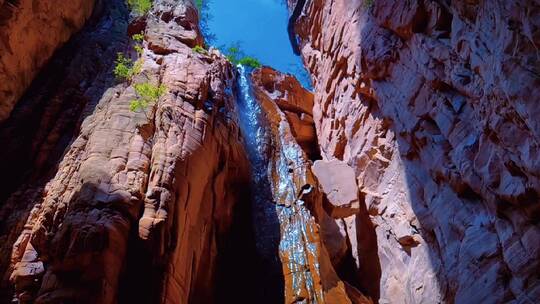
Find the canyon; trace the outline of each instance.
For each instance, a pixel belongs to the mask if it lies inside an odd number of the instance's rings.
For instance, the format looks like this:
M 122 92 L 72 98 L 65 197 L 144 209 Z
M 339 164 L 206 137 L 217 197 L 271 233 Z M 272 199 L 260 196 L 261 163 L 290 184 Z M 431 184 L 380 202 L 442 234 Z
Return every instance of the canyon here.
M 201 24 L 202 10 L 193 0 L 154 0 L 148 13 L 135 14 L 123 0 L 69 2 L 0 0 L 0 159 L 0 303 L 30 303 L 537 303 L 540 299 L 540 114 L 534 100 L 540 93 L 540 5 L 534 1 L 485 1 L 283 0 L 289 19 L 283 30 L 311 76 L 312 88 L 296 77 L 267 66 L 254 68 L 231 63 L 222 51 L 211 46 Z M 132 102 L 140 97 L 139 84 L 164 87 L 166 92 L 146 108 L 133 110 Z M 114 77 L 119 53 L 140 63 L 140 71 L 122 82 Z M 141 42 L 132 38 L 141 33 Z

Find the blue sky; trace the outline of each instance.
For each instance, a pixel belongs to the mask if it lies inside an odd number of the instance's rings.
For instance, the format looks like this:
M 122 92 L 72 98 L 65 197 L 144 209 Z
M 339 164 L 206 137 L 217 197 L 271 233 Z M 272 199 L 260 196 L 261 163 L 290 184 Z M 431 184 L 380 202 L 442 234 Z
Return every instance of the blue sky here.
M 306 75 L 303 69 L 301 58 L 295 55 L 290 44 L 287 32 L 288 13 L 284 0 L 207 0 L 210 18 L 208 22 L 209 31 L 217 38 L 211 43 L 216 46 L 229 45 L 238 41 L 241 43 L 241 48 L 247 55 L 256 57 L 263 64 L 271 66 L 278 70 L 294 74 L 304 83 Z

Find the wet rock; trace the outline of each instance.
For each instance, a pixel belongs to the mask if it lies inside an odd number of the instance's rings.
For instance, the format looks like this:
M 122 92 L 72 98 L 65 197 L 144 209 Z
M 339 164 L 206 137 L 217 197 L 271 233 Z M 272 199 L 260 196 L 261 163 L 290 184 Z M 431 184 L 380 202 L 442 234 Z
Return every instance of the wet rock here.
M 291 128 L 292 133 L 294 137 L 311 159 L 318 157 L 319 154 L 313 118 L 313 94 L 301 86 L 297 79 L 293 76 L 288 74 L 283 74 L 268 67 L 264 67 L 257 70 L 251 77 L 258 87 L 265 89 L 259 92 L 265 94 L 267 98 L 273 100 L 284 113 Z
M 362 274 L 368 273 L 369 265 L 380 263 L 381 273 L 375 288 L 367 293 L 381 303 L 494 302 L 526 301 L 540 297 L 537 274 L 540 233 L 538 226 L 539 152 L 540 121 L 535 97 L 540 89 L 538 76 L 539 9 L 528 1 L 503 2 L 385 1 L 330 1 L 314 0 L 308 2 L 295 25 L 303 57 L 313 77 L 315 101 L 313 113 L 322 159 L 340 159 L 354 168 L 360 191 L 366 195 L 366 209 L 375 228 L 378 261 L 363 263 L 360 256 L 358 275 L 363 286 Z M 369 243 L 359 244 L 358 252 L 368 252 L 373 248 L 361 247 Z M 289 1 L 291 12 L 296 6 L 296 1 Z M 483 241 L 470 242 L 480 236 Z M 360 241 L 364 232 L 358 231 Z
M 291 124 L 284 111 L 292 105 L 301 109 L 302 101 L 298 99 L 289 102 L 286 96 L 295 96 L 286 88 L 273 95 L 277 86 L 282 77 L 273 77 L 273 81 L 264 79 L 265 75 L 280 75 L 266 68 L 255 70 L 252 76 L 254 95 L 261 106 L 262 114 L 268 124 L 268 131 L 272 149 L 268 162 L 272 193 L 275 201 L 281 234 L 279 253 L 282 264 L 285 283 L 285 303 L 295 303 L 302 301 L 325 303 L 372 303 L 352 286 L 348 286 L 338 277 L 332 262 L 338 259 L 344 250 L 344 244 L 339 231 L 323 209 L 322 198 L 317 181 L 310 168 L 311 163 L 293 134 Z M 278 83 L 273 83 L 277 79 Z
M 17 1 L 0 1 L 0 8 L 0 63 L 0 122 L 6 119 L 10 114 L 14 106 L 40 70 L 51 57 L 56 49 L 62 45 L 76 32 L 80 30 L 92 13 L 95 0 L 88 1 L 80 0 L 64 2 L 60 4 L 53 0 L 38 1 L 24 0 Z

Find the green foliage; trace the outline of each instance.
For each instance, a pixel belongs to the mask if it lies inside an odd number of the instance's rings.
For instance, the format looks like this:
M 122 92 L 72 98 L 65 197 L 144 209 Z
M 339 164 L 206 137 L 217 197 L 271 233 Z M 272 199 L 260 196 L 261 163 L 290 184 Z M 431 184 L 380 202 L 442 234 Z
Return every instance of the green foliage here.
M 138 60 L 134 62 L 130 59 L 126 57 L 122 53 L 118 53 L 117 58 L 115 63 L 114 74 L 116 79 L 121 80 L 125 80 L 132 81 L 133 77 L 141 73 L 142 69 L 142 64 L 143 64 L 142 60 Z
M 134 111 L 144 110 L 151 104 L 156 103 L 162 95 L 163 95 L 167 92 L 167 88 L 163 85 L 157 86 L 147 82 L 143 83 L 139 83 L 134 85 L 135 91 L 138 97 L 137 99 L 131 101 L 130 106 L 130 110 L 136 112 Z
M 257 68 L 261 67 L 261 64 L 257 58 L 246 56 L 238 61 L 238 64 L 242 64 L 241 65 L 253 68 Z
M 144 34 L 142 33 L 138 33 L 140 34 L 134 34 L 132 37 L 133 40 L 140 43 L 144 40 Z
M 195 0 L 195 3 L 200 13 L 203 10 L 204 0 Z
M 127 0 L 129 6 L 132 11 L 139 15 L 144 15 L 149 12 L 152 6 L 152 0 Z
M 144 50 L 142 46 L 140 45 L 135 45 L 134 48 L 137 53 L 137 54 L 142 55 L 142 54 Z
M 243 53 L 240 49 L 240 45 L 238 42 L 231 45 L 227 48 L 225 49 L 224 53 L 226 57 L 230 62 L 237 65 L 240 59 L 243 55 Z
M 206 54 L 207 52 L 204 48 L 198 45 L 197 45 L 191 49 L 193 50 L 193 51 L 200 54 Z
M 244 52 L 241 49 L 240 43 L 236 42 L 225 49 L 224 53 L 226 57 L 229 61 L 235 65 L 241 64 L 242 65 L 253 68 L 257 68 L 261 67 L 260 61 L 254 57 L 246 56 Z

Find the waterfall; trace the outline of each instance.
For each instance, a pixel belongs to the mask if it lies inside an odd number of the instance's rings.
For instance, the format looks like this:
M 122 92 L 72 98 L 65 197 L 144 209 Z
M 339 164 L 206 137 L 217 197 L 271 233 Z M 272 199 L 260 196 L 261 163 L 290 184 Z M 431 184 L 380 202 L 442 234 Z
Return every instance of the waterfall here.
M 264 116 L 260 105 L 253 96 L 250 78 L 251 68 L 237 65 L 239 76 L 237 81 L 239 121 L 241 131 L 244 138 L 245 147 L 252 169 L 252 221 L 256 242 L 256 249 L 260 264 L 261 277 L 265 277 L 267 282 L 264 287 L 264 296 L 274 297 L 276 300 L 266 299 L 270 303 L 276 301 L 282 302 L 283 292 L 279 293 L 278 291 L 283 291 L 283 281 L 282 266 L 279 257 L 280 231 L 280 224 L 273 199 L 268 173 L 268 155 L 271 151 L 271 141 Z
M 305 172 L 307 160 L 301 148 L 293 138 L 291 142 L 289 124 L 279 124 L 273 135 L 269 127 L 276 124 L 276 118 L 265 117 L 268 109 L 262 109 L 261 104 L 254 96 L 250 76 L 251 70 L 238 64 L 238 100 L 239 122 L 248 156 L 252 169 L 252 221 L 257 253 L 261 261 L 260 276 L 268 278 L 265 296 L 271 293 L 275 294 L 283 290 L 283 283 L 289 298 L 301 299 L 308 296 L 314 304 L 323 297 L 314 279 L 319 277 L 319 265 L 318 228 L 302 197 L 312 191 Z M 278 115 L 285 115 L 275 105 Z M 289 278 L 288 284 L 282 273 Z

